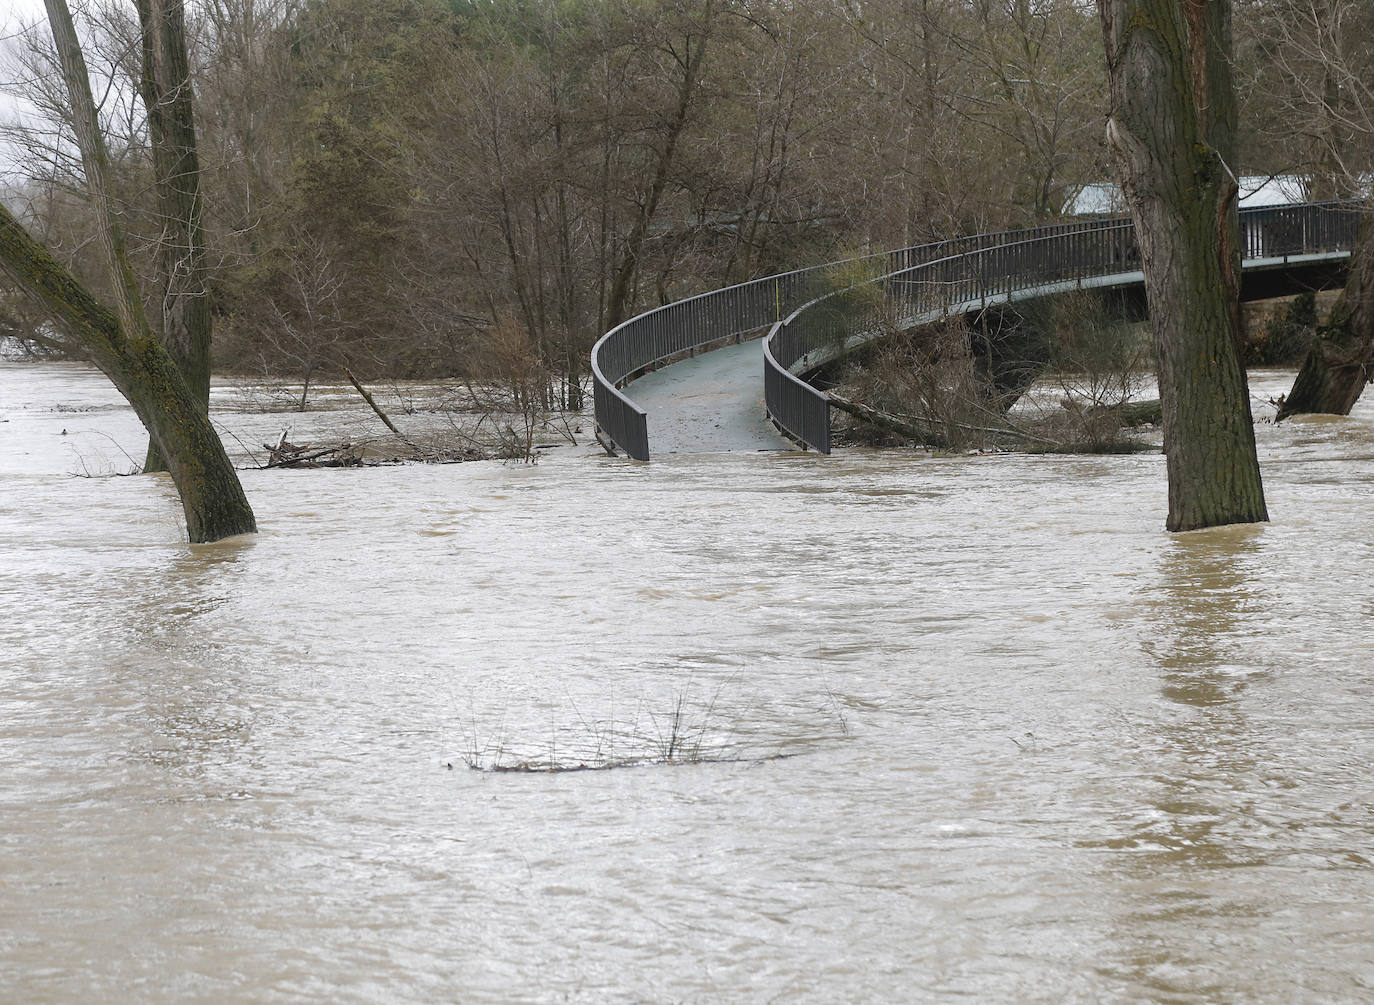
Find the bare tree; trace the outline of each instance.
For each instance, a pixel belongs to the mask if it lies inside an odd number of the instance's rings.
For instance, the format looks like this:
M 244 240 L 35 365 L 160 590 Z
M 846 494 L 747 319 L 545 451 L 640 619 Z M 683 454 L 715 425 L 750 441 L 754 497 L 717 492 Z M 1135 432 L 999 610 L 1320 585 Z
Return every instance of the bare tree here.
M 1101 66 L 1092 56 L 1093 19 L 1088 5 L 1079 0 L 992 2 L 981 0 L 974 4 L 973 28 L 959 31 L 959 48 L 978 69 L 979 88 L 969 110 L 973 121 L 1002 141 L 1012 163 L 1019 163 L 1009 201 L 1039 221 L 1060 215 L 1068 189 L 1091 169 L 1100 150 L 1097 103 L 1101 92 Z
M 157 246 L 162 341 L 202 407 L 209 412 L 211 316 L 207 275 L 199 160 L 182 0 L 136 0 L 141 33 L 141 70 L 138 87 L 147 113 L 161 228 Z M 155 445 L 151 442 L 143 470 L 162 470 L 166 466 Z
M 1265 132 L 1285 158 L 1274 170 L 1288 170 L 1307 178 L 1310 197 L 1331 199 L 1368 191 L 1367 165 L 1374 146 L 1374 54 L 1367 41 L 1374 28 L 1374 5 L 1356 0 L 1253 0 L 1246 9 L 1257 24 L 1251 28 L 1263 57 L 1260 81 L 1273 124 Z M 1295 381 L 1279 412 L 1279 418 L 1306 413 L 1349 414 L 1374 372 L 1374 203 L 1365 206 L 1360 235 L 1353 250 L 1347 281 L 1326 324 L 1319 327 Z
M 116 308 L 113 312 L 101 305 L 26 232 L 9 212 L 0 207 L 0 262 L 15 283 L 40 302 L 79 339 L 133 407 L 168 466 L 182 501 L 190 540 L 207 541 L 256 530 L 255 519 L 234 470 L 200 402 L 150 328 L 142 306 L 109 189 L 108 159 L 84 60 L 65 0 L 45 0 L 71 107 L 71 117 L 92 202 L 96 210 L 100 244 L 115 293 Z
M 673 92 L 655 129 L 648 136 L 646 169 L 629 232 L 624 237 L 612 273 L 605 314 L 606 327 L 612 327 L 627 318 L 633 284 L 637 274 L 648 233 L 672 176 L 680 142 L 696 107 L 704 60 L 714 32 L 719 11 L 717 0 L 681 0 L 681 7 L 672 6 L 670 23 L 646 25 L 652 33 L 650 44 L 658 50 L 658 67 L 664 81 Z

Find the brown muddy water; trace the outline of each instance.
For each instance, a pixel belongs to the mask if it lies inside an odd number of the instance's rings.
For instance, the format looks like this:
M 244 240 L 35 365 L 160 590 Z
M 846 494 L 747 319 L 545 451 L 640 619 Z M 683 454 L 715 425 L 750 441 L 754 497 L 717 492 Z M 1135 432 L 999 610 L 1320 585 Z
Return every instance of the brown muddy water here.
M 262 533 L 205 547 L 183 544 L 175 495 L 164 478 L 79 477 L 124 468 L 143 448 L 136 424 L 101 378 L 81 367 L 4 363 L 0 375 L 0 998 L 7 1001 L 684 1002 L 1355 1002 L 1374 998 L 1374 545 L 1374 407 L 1347 418 L 1258 426 L 1273 524 L 1167 536 L 1160 456 L 940 458 L 892 452 L 685 454 L 638 465 L 568 446 L 529 466 L 496 462 L 354 470 L 243 472 Z M 215 417 L 247 444 L 276 438 L 284 416 L 256 414 L 220 388 Z M 673 756 L 724 759 L 545 775 L 469 770 L 525 762 L 651 761 Z M 376 421 L 352 406 L 286 420 L 337 429 Z M 1284 374 L 1259 374 L 1257 395 L 1283 390 Z

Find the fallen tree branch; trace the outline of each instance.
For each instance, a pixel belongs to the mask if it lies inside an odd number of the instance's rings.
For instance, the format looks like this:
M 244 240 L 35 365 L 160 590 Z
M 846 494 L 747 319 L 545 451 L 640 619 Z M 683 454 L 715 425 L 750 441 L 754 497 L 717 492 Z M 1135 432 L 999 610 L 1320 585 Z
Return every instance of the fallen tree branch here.
M 319 449 L 309 453 L 299 452 L 292 452 L 288 450 L 273 450 L 273 457 L 265 467 L 270 468 L 276 468 L 296 465 L 312 461 L 325 456 L 336 453 L 349 448 L 350 444 L 342 444 L 337 446 Z M 307 447 L 293 448 L 297 451 L 305 451 Z M 286 448 L 291 448 L 291 444 L 284 444 Z
M 845 412 L 885 430 L 897 433 L 919 442 L 944 447 L 949 445 L 946 437 L 935 431 L 938 426 L 947 426 L 970 432 L 1007 436 L 1023 440 L 1052 445 L 1053 441 L 1008 425 L 998 427 L 980 426 L 946 420 L 927 420 L 930 425 L 922 425 L 904 417 L 898 416 L 846 398 L 831 391 L 827 393 L 831 404 Z
M 435 451 L 424 447 L 401 432 L 376 402 L 372 396 L 359 382 L 348 368 L 344 368 L 344 373 L 372 410 L 398 439 L 413 451 L 420 460 L 430 461 L 439 459 L 439 454 Z
M 400 439 L 413 447 L 406 438 L 382 409 L 377 404 L 370 393 L 362 386 L 348 368 L 344 368 L 344 373 L 372 410 L 391 431 Z

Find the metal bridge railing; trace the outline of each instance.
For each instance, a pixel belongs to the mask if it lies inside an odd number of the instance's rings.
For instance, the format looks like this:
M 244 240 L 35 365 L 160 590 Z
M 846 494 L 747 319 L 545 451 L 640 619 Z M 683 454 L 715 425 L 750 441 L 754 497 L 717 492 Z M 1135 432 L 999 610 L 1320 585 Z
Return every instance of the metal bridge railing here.
M 1034 290 L 1049 292 L 1086 281 L 1139 272 L 1140 254 L 1130 218 L 1116 218 L 971 237 L 901 253 L 918 259 L 931 252 L 938 256 L 915 261 L 894 272 L 818 296 L 773 325 L 764 343 L 765 399 L 768 414 L 785 434 L 822 453 L 830 452 L 829 404 L 826 394 L 800 378 L 799 374 L 867 339 L 921 322 L 966 312 Z M 1353 249 L 1362 205 L 1357 202 L 1330 202 L 1241 210 L 1240 221 L 1244 259 L 1253 265 Z
M 634 459 L 649 460 L 648 416 L 621 388 L 657 364 L 772 326 L 764 345 L 765 399 L 769 416 L 788 435 L 822 452 L 829 452 L 829 399 L 797 376 L 819 352 L 836 348 L 876 328 L 881 316 L 908 320 L 967 310 L 1029 290 L 1138 271 L 1141 261 L 1129 218 L 1114 218 L 963 237 L 812 267 L 731 286 L 650 310 L 615 327 L 594 345 L 591 356 L 597 428 Z M 1350 249 L 1355 241 L 1360 203 L 1333 202 L 1240 211 L 1244 258 L 1271 260 Z
M 632 458 L 649 460 L 647 413 L 622 391 L 622 387 L 655 365 L 764 328 L 785 317 L 827 287 L 826 277 L 839 268 L 856 268 L 873 275 L 894 272 L 925 258 L 926 247 L 902 249 L 767 277 L 707 293 L 650 310 L 613 328 L 594 345 L 591 354 L 595 419 L 599 430 Z M 943 247 L 950 242 L 927 247 Z
M 647 413 L 627 397 L 620 388 L 656 364 L 744 334 L 767 324 L 791 310 L 798 295 L 797 289 L 808 269 L 714 291 L 645 312 L 613 328 L 594 345 L 591 355 L 595 418 L 599 430 L 633 458 L 649 460 Z

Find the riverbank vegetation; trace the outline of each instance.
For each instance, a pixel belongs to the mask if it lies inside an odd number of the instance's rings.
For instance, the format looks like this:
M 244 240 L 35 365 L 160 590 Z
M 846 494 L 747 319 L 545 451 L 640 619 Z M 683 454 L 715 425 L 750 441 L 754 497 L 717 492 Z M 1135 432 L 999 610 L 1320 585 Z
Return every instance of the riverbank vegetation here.
M 581 406 L 590 344 L 616 322 L 647 307 L 747 278 L 843 255 L 1055 220 L 1084 185 L 1111 176 L 1102 140 L 1106 89 L 1098 21 L 1090 4 L 1067 0 L 1047 3 L 736 5 L 710 0 L 566 5 L 350 0 L 222 0 L 187 11 L 200 136 L 206 296 L 214 318 L 214 368 L 305 385 L 352 370 L 363 380 L 479 376 L 515 337 L 529 349 L 541 408 Z M 63 101 L 43 29 L 22 38 L 15 56 L 38 117 L 9 133 L 25 151 L 5 199 L 85 282 L 106 291 L 90 238 L 95 224 L 67 140 Z M 1244 172 L 1302 174 L 1314 191 L 1335 191 L 1364 138 L 1344 129 L 1341 164 L 1277 129 L 1311 106 L 1313 61 L 1299 23 L 1283 35 L 1288 71 L 1279 73 L 1263 29 L 1287 4 L 1276 0 L 1243 6 L 1237 19 Z M 89 7 L 81 28 L 96 75 L 112 82 L 101 118 L 111 140 L 114 192 L 147 300 L 156 299 L 166 217 L 155 196 L 155 150 L 138 97 L 137 18 L 120 4 Z M 39 351 L 63 340 L 60 333 L 7 301 L 5 327 Z
M 1240 354 L 1238 172 L 1284 174 L 1313 196 L 1351 196 L 1368 182 L 1368 53 L 1350 42 L 1369 26 L 1369 8 L 1338 0 L 1317 7 L 1273 0 L 1191 7 L 1164 0 L 842 5 L 734 4 L 721 0 L 478 5 L 456 0 L 217 0 L 184 14 L 180 0 L 91 8 L 79 28 L 108 100 L 93 108 L 65 2 L 49 0 L 53 40 L 36 28 L 20 37 L 14 52 L 33 115 L 7 137 L 24 155 L 7 202 L 83 291 L 114 305 L 125 338 L 166 347 L 147 367 L 180 376 L 204 413 L 212 320 L 218 368 L 298 383 L 302 410 L 319 379 L 344 374 L 398 440 L 408 441 L 357 380 L 446 377 L 509 418 L 495 430 L 501 454 L 529 458 L 549 413 L 583 408 L 590 346 L 599 334 L 645 307 L 819 259 L 1043 222 L 1086 209 L 1074 199 L 1113 165 L 1136 221 L 1149 297 L 1175 529 L 1265 517 Z M 838 395 L 834 404 L 871 425 L 950 448 L 989 434 L 1045 449 L 1120 449 L 1134 366 L 1075 357 L 1129 341 L 1082 317 L 1046 327 L 1010 311 L 986 312 L 870 358 L 869 391 L 913 408 L 905 414 Z M 1275 352 L 1308 347 L 1302 373 L 1281 412 L 1348 411 L 1367 380 L 1374 343 L 1368 307 L 1374 243 L 1364 234 L 1347 288 L 1324 325 L 1302 305 L 1263 340 Z M 49 319 L 6 308 L 7 333 L 33 353 L 90 353 L 140 411 L 152 435 L 146 467 L 188 470 L 188 458 L 174 458 L 172 406 L 49 298 Z M 1029 430 L 1011 412 L 1048 368 L 1070 381 L 1054 419 Z M 229 471 L 235 514 L 192 540 L 252 527 L 251 514 Z M 1144 65 L 1166 67 L 1174 83 L 1156 91 L 1134 86 Z M 1180 398 L 1178 373 L 1209 372 Z M 184 488 L 189 527 L 205 520 Z M 37 290 L 11 255 L 17 286 Z M 192 125 L 191 92 L 197 93 L 201 137 Z M 294 463 L 283 437 L 272 456 Z

